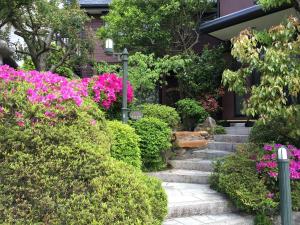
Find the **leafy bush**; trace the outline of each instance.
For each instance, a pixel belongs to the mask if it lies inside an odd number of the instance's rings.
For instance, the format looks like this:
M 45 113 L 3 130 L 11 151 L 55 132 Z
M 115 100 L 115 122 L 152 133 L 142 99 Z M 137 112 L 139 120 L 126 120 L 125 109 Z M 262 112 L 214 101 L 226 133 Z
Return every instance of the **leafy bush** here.
M 176 104 L 177 110 L 180 115 L 184 125 L 184 128 L 189 130 L 193 130 L 197 122 L 198 123 L 202 123 L 209 115 L 201 105 L 196 100 L 190 99 L 186 98 L 188 99 L 183 99 L 177 102 Z
M 126 124 L 124 124 L 118 121 L 109 121 L 108 124 L 109 130 L 111 131 L 113 139 L 111 149 L 111 156 L 115 158 L 116 159 L 126 162 L 126 163 L 134 166 L 135 167 L 140 169 L 142 164 L 141 159 L 141 152 L 139 147 L 139 143 L 140 139 L 133 128 Z
M 180 121 L 180 119 L 179 115 L 175 109 L 171 107 L 163 105 L 157 104 L 144 104 L 138 107 L 140 108 L 145 118 L 146 117 L 150 117 L 157 118 L 168 124 L 171 128 L 176 128 L 178 125 Z
M 139 135 L 141 140 L 140 145 L 142 160 L 144 170 L 158 170 L 164 168 L 166 165 L 163 155 L 163 153 L 171 147 L 171 130 L 166 123 L 156 118 L 143 118 L 137 121 L 132 124 L 135 129 L 137 134 Z
M 239 148 L 235 155 L 232 155 L 218 161 L 214 166 L 214 172 L 210 179 L 212 187 L 217 190 L 228 195 L 230 198 L 238 208 L 247 212 L 258 213 L 257 222 L 258 224 L 262 224 L 265 219 L 265 215 L 271 216 L 277 214 L 279 203 L 279 195 L 277 174 L 276 177 L 273 172 L 277 156 L 273 156 L 273 150 L 265 150 L 271 148 L 267 146 L 264 150 L 252 144 L 249 144 Z M 300 184 L 298 178 L 294 177 L 291 183 L 292 193 L 293 210 L 298 211 L 300 208 L 300 188 L 299 190 Z M 300 151 L 290 146 L 290 150 L 294 149 L 296 155 L 298 155 Z M 291 166 L 291 174 L 295 174 L 292 169 L 296 167 Z M 299 157 L 297 156 L 293 159 L 299 162 Z
M 224 127 L 219 125 L 216 125 L 213 129 L 213 131 L 212 129 L 213 134 L 217 135 L 220 134 L 226 134 L 226 131 Z
M 249 141 L 257 144 L 262 146 L 266 143 L 272 144 L 273 143 L 292 144 L 300 148 L 300 143 L 299 134 L 296 132 L 300 130 L 300 112 L 298 116 L 296 113 L 293 117 L 286 118 L 282 116 L 275 117 L 270 120 L 264 122 L 262 121 L 257 121 L 251 130 L 249 138 Z
M 144 175 L 133 167 L 113 159 L 109 156 L 110 141 L 103 113 L 98 108 L 94 101 L 82 95 L 82 86 L 50 73 L 40 73 L 36 71 L 28 73 L 12 70 L 6 67 L 0 67 L 0 86 L 3 93 L 0 98 L 0 224 L 77 224 L 81 225 L 90 224 L 161 224 L 166 213 L 167 200 L 159 181 Z
M 87 125 L 78 120 L 78 124 L 51 126 L 39 125 L 33 129 L 22 130 L 18 127 L 0 126 L 1 141 L 0 168 L 1 187 L 0 192 L 0 224 L 35 224 L 39 223 L 54 224 L 160 224 L 166 213 L 166 197 L 161 187 L 160 182 L 146 176 L 124 163 L 115 161 L 104 154 L 105 148 L 100 148 L 107 138 L 102 135 L 95 139 L 84 131 Z M 99 130 L 93 128 L 95 136 Z

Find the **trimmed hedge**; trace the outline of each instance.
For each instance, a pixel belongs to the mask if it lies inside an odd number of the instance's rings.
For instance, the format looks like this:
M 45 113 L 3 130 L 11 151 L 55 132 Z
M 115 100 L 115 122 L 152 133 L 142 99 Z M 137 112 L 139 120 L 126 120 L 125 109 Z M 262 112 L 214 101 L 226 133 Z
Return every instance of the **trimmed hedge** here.
M 213 173 L 210 179 L 211 187 L 216 190 L 227 195 L 237 207 L 237 208 L 247 212 L 257 214 L 256 224 L 270 224 L 270 217 L 278 215 L 279 200 L 278 179 L 270 179 L 270 175 L 266 174 L 259 174 L 256 169 L 257 157 L 262 154 L 264 150 L 252 144 L 248 144 L 240 147 L 235 155 L 232 155 L 219 160 L 215 164 Z M 300 209 L 300 180 L 292 180 L 291 183 L 293 210 L 298 212 Z
M 158 170 L 162 169 L 166 167 L 166 163 L 163 156 L 166 151 L 171 148 L 171 130 L 166 123 L 156 118 L 143 118 L 137 121 L 132 124 L 136 131 L 136 132 L 140 137 L 140 145 L 143 167 L 143 169 L 148 171 L 151 170 Z
M 200 104 L 200 103 L 195 100 L 187 98 L 185 99 L 180 100 L 176 103 L 176 107 L 178 112 L 179 113 L 183 123 L 184 127 L 184 129 L 189 130 L 193 130 L 195 127 L 197 123 L 201 123 L 205 121 L 205 120 L 209 115 L 205 110 Z
M 50 224 L 161 224 L 166 212 L 167 200 L 159 181 L 149 178 L 125 163 L 115 161 L 109 157 L 106 149 L 107 137 L 101 134 L 101 130 L 95 129 L 93 134 L 88 132 L 85 123 L 80 122 L 70 125 L 47 126 L 39 125 L 32 129 L 23 130 L 17 127 L 0 126 L 0 146 L 1 150 L 0 157 L 0 224 L 35 224 L 39 223 Z
M 173 129 L 177 127 L 180 122 L 180 118 L 178 113 L 177 113 L 176 109 L 165 105 L 155 104 L 144 104 L 140 106 L 139 107 L 145 118 L 146 117 L 150 117 L 157 118 L 168 124 Z
M 141 159 L 141 152 L 139 146 L 140 137 L 136 134 L 134 129 L 128 125 L 118 121 L 109 121 L 108 124 L 109 130 L 111 131 L 112 137 L 111 156 L 116 159 L 123 161 L 135 167 L 140 169 L 142 164 Z

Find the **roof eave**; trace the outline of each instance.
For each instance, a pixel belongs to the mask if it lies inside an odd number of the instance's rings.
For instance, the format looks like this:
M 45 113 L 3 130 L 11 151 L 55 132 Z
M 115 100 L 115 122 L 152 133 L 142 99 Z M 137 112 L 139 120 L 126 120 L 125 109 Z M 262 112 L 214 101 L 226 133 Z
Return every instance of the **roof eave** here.
M 210 33 L 221 29 L 241 23 L 270 14 L 286 9 L 290 8 L 293 6 L 291 5 L 285 5 L 281 7 L 273 9 L 268 11 L 264 11 L 261 6 L 257 5 L 250 7 L 228 15 L 220 17 L 211 21 L 206 22 L 200 25 L 200 26 L 199 30 L 203 33 Z
M 80 4 L 80 8 L 88 9 L 92 9 L 99 8 L 104 9 L 108 8 L 107 9 L 109 8 L 109 4 Z

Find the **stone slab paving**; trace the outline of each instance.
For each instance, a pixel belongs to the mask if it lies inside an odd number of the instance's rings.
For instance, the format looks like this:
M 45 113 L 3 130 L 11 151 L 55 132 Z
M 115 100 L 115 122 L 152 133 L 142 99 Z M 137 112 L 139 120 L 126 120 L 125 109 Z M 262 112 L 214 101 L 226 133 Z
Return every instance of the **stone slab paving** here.
M 162 224 L 165 225 L 254 225 L 253 218 L 246 215 L 242 215 L 230 213 L 226 214 L 218 215 L 206 215 L 198 216 L 186 217 L 176 218 L 167 220 Z
M 210 160 L 206 160 L 194 158 L 195 159 L 177 160 L 171 160 L 167 162 L 175 169 L 181 169 L 196 170 L 208 172 L 212 171 L 212 161 Z
M 235 210 L 231 203 L 221 194 L 213 190 L 206 184 L 198 184 L 176 183 L 163 183 L 163 186 L 167 194 L 168 198 L 168 218 L 182 217 L 198 215 L 209 214 L 213 214 L 226 213 L 235 211 Z
M 171 169 L 173 170 L 167 170 L 158 172 L 150 173 L 149 174 L 150 176 L 154 176 L 166 182 L 188 183 L 205 184 L 207 184 L 211 172 L 208 172 L 193 170 Z

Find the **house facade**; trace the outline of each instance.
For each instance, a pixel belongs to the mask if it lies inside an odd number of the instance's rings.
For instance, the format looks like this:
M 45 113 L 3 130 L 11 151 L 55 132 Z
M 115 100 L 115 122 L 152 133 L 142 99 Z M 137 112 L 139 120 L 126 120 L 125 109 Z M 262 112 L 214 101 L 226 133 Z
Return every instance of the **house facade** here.
M 294 6 L 288 5 L 268 11 L 264 11 L 254 0 L 219 0 L 218 3 L 219 17 L 213 20 L 201 24 L 199 28 L 202 34 L 208 35 L 219 40 L 224 43 L 226 42 L 230 42 L 231 38 L 235 37 L 243 30 L 247 28 L 253 28 L 257 30 L 263 30 L 279 24 L 286 18 L 292 15 L 297 17 L 297 13 Z M 224 96 L 222 98 L 222 119 L 227 120 L 244 120 L 248 118 L 242 113 L 243 104 L 242 103 L 247 96 L 240 96 L 232 92 L 226 91 Z M 238 66 L 236 62 L 230 57 L 230 52 L 226 57 L 228 64 L 231 64 L 231 67 Z M 258 82 L 257 74 L 254 74 L 249 80 L 249 86 Z
M 259 30 L 267 29 L 282 22 L 286 18 L 292 15 L 296 16 L 297 14 L 295 9 L 289 5 L 265 12 L 261 7 L 257 5 L 255 0 L 218 0 L 216 13 L 211 18 L 211 19 L 201 24 L 199 28 L 201 35 L 199 42 L 195 48 L 196 52 L 201 52 L 205 45 L 215 46 L 223 43 L 227 44 L 230 43 L 230 39 L 239 34 L 243 30 L 250 27 Z M 105 15 L 109 12 L 109 5 L 112 0 L 78 0 L 82 9 L 86 10 L 87 14 L 92 17 L 90 23 L 87 25 L 91 27 L 92 32 L 96 32 L 98 28 L 105 25 L 101 17 Z M 238 121 L 247 119 L 245 115 L 242 114 L 242 103 L 246 96 L 240 96 L 232 92 L 226 91 L 221 101 L 222 111 L 221 118 L 225 120 Z M 168 82 L 168 85 L 164 87 L 160 90 L 160 103 L 170 105 L 175 102 L 180 98 L 177 81 L 171 78 Z M 117 57 L 105 53 L 104 47 L 104 43 L 98 40 L 96 43 L 92 57 L 96 61 L 105 61 L 109 63 L 117 63 Z M 225 56 L 226 61 L 232 67 L 239 66 L 232 58 L 229 51 Z M 254 75 L 252 79 L 249 80 L 249 85 L 258 81 Z

